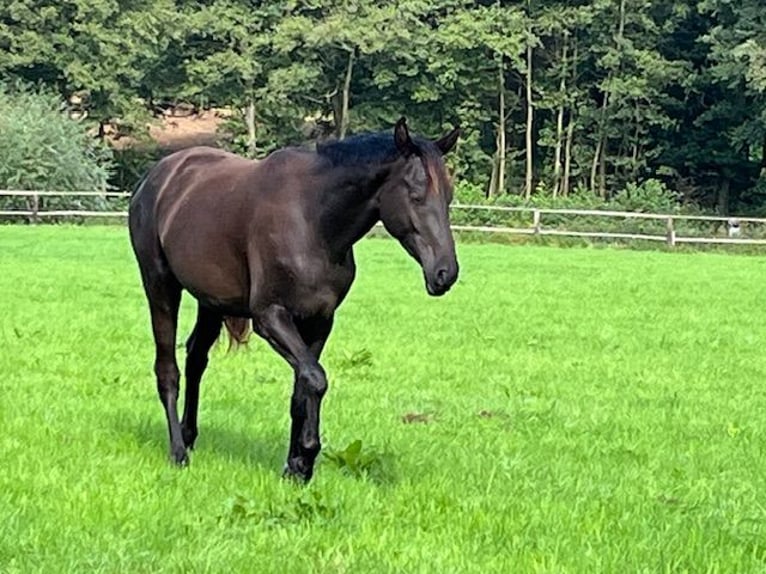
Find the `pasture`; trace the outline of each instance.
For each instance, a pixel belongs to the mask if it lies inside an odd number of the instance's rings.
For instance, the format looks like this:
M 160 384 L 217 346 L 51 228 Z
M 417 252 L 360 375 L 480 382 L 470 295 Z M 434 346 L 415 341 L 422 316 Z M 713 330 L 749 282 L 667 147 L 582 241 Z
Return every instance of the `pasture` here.
M 341 310 L 323 358 L 331 384 L 323 405 L 323 447 L 312 483 L 305 488 L 279 479 L 288 441 L 291 370 L 259 339 L 234 355 L 217 345 L 202 385 L 199 438 L 188 469 L 179 470 L 168 464 L 165 420 L 155 390 L 149 317 L 124 227 L 5 227 L 0 235 L 0 572 L 410 572 L 753 572 L 766 570 L 766 329 L 766 257 L 460 244 L 461 279 L 442 300 L 427 297 L 420 270 L 392 240 L 367 239 L 356 248 L 359 276 Z M 191 329 L 194 309 L 187 298 L 182 308 L 180 343 Z

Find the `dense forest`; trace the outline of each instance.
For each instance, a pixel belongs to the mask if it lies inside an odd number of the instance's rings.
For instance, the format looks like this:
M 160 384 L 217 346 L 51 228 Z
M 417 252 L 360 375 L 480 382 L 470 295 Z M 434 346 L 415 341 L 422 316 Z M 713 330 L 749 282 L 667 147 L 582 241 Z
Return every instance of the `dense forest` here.
M 766 13 L 760 0 L 528 0 L 524 1 L 404 0 L 383 3 L 370 0 L 5 0 L 0 6 L 0 78 L 6 85 L 37 84 L 57 93 L 73 115 L 102 128 L 114 124 L 139 137 L 152 113 L 164 106 L 182 103 L 233 110 L 234 137 L 228 143 L 241 153 L 258 158 L 279 146 L 389 127 L 404 114 L 417 132 L 436 135 L 458 122 L 465 132 L 452 166 L 475 196 L 516 196 L 526 200 L 581 195 L 606 200 L 627 187 L 658 182 L 681 201 L 724 213 L 766 213 Z

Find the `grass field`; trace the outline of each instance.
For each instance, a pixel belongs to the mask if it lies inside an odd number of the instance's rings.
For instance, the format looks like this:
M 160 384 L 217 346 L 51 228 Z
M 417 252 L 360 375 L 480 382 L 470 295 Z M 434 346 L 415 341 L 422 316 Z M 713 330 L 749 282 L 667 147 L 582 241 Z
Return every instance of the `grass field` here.
M 368 239 L 358 246 L 359 277 L 340 313 L 324 359 L 331 383 L 322 408 L 325 457 L 320 458 L 314 481 L 305 489 L 279 479 L 288 437 L 290 370 L 259 340 L 235 355 L 216 347 L 202 390 L 199 440 L 188 469 L 178 470 L 167 464 L 165 419 L 155 393 L 148 314 L 124 228 L 0 227 L 0 572 L 350 572 L 458 573 L 531 572 L 766 572 L 766 257 L 460 244 L 462 277 L 451 293 L 439 300 L 427 298 L 419 270 L 393 241 Z M 186 299 L 182 313 L 183 339 L 194 320 L 192 302 Z

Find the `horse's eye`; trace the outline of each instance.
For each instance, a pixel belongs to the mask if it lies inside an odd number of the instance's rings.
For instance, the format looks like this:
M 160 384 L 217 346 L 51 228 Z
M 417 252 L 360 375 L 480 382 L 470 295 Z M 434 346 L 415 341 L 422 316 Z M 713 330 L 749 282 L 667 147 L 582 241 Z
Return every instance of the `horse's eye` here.
M 414 204 L 419 205 L 425 202 L 425 193 L 421 190 L 416 189 L 412 189 L 409 195 L 410 199 Z

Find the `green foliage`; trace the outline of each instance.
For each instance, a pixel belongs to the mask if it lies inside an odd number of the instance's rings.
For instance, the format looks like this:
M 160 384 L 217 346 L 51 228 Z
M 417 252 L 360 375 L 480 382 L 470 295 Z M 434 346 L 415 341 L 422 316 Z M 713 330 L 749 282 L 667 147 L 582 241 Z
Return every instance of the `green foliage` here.
M 368 447 L 363 450 L 361 440 L 357 439 L 351 442 L 342 450 L 326 447 L 322 452 L 323 458 L 344 473 L 355 478 L 369 478 L 375 482 L 384 483 L 394 481 L 394 475 L 393 456 L 389 453 Z
M 244 521 L 253 522 L 266 527 L 281 528 L 291 525 L 298 525 L 309 523 L 319 526 L 329 523 L 335 518 L 338 511 L 337 505 L 326 501 L 320 491 L 313 489 L 305 489 L 296 496 L 290 499 L 274 500 L 276 499 L 254 500 L 240 494 L 226 500 L 224 512 L 219 515 L 219 520 L 228 525 L 236 524 Z
M 344 351 L 342 360 L 338 366 L 342 369 L 359 369 L 369 367 L 373 365 L 372 354 L 367 348 L 361 348 L 363 349 L 356 350 L 352 352 Z
M 13 0 L 0 5 L 0 71 L 5 77 L 42 83 L 99 125 L 112 120 L 124 131 L 142 133 L 154 104 L 187 100 L 231 109 L 228 148 L 258 158 L 281 146 L 388 127 L 405 114 L 416 131 L 436 138 L 457 122 L 464 128 L 460 144 L 449 162 L 458 179 L 480 188 L 516 194 L 530 177 L 536 195 L 567 195 L 579 187 L 607 202 L 617 190 L 656 179 L 709 211 L 760 212 L 766 199 L 755 186 L 766 165 L 766 21 L 760 0 L 663 0 L 659 2 L 542 0 L 535 2 L 403 0 L 399 2 L 288 0 L 269 2 L 245 0 L 128 0 L 116 3 L 108 0 Z M 504 157 L 505 184 L 499 190 L 495 176 Z
M 692 202 L 682 202 L 679 194 L 670 190 L 662 181 L 650 179 L 638 185 L 630 183 L 605 202 L 585 188 L 579 188 L 566 196 L 553 196 L 541 189 L 527 201 L 521 195 L 507 195 L 486 199 L 477 187 L 462 182 L 456 189 L 457 204 L 479 206 L 475 208 L 456 208 L 451 211 L 452 224 L 474 226 L 532 228 L 533 222 L 531 212 L 484 210 L 480 206 L 517 207 L 559 210 L 603 210 L 675 215 L 701 215 L 700 207 Z M 588 215 L 579 215 L 546 213 L 540 222 L 544 228 L 574 231 L 636 233 L 664 236 L 666 232 L 666 223 L 664 219 L 611 218 Z M 704 237 L 725 236 L 726 226 L 718 222 L 676 219 L 675 228 L 679 235 Z M 758 225 L 746 228 L 746 237 L 763 238 L 765 230 Z
M 523 196 L 510 194 L 487 199 L 482 189 L 469 182 L 459 182 L 456 187 L 455 194 L 456 203 L 469 204 L 568 209 L 599 209 L 656 213 L 667 213 L 696 212 L 696 208 L 693 204 L 684 206 L 681 203 L 679 194 L 670 190 L 661 180 L 649 179 L 640 184 L 628 183 L 626 187 L 614 194 L 610 200 L 605 202 L 591 193 L 588 189 L 580 187 L 566 196 L 554 196 L 542 186 L 538 187 L 538 192 L 532 196 L 530 200 L 525 200 Z
M 131 192 L 149 168 L 162 157 L 162 152 L 157 145 L 150 141 L 142 141 L 135 145 L 127 146 L 121 149 L 113 150 L 114 166 L 109 181 L 110 187 L 125 192 Z
M 147 116 L 145 101 L 154 87 L 146 84 L 162 85 L 167 75 L 162 69 L 162 59 L 177 36 L 176 26 L 182 23 L 176 18 L 175 0 L 132 0 L 121 2 L 106 0 L 72 0 L 52 3 L 46 0 L 13 0 L 0 4 L 0 42 L 4 57 L 0 57 L 0 71 L 10 76 L 33 82 L 43 81 L 52 88 L 58 89 L 67 102 L 74 93 L 86 101 L 90 119 L 104 122 L 113 119 L 128 120 L 128 126 L 139 126 Z
M 640 184 L 628 183 L 625 188 L 616 194 L 609 203 L 610 208 L 617 210 L 653 213 L 681 213 L 681 207 L 679 194 L 669 190 L 663 182 L 653 179 L 648 179 Z
M 455 185 L 454 190 L 454 200 L 456 203 L 469 204 L 481 203 L 485 201 L 486 197 L 486 192 L 481 186 L 468 180 L 458 180 Z
M 0 188 L 16 190 L 96 191 L 105 190 L 112 166 L 111 153 L 107 147 L 87 134 L 86 126 L 69 118 L 58 96 L 43 90 L 32 90 L 18 86 L 0 86 Z M 99 207 L 104 200 L 89 198 L 45 198 L 48 207 Z M 20 206 L 25 201 L 2 198 L 2 205 Z

